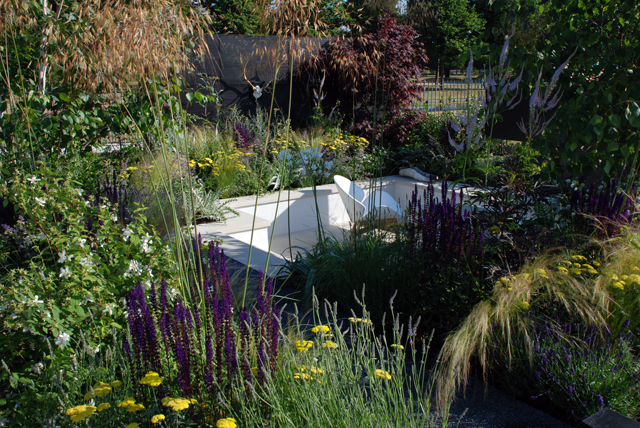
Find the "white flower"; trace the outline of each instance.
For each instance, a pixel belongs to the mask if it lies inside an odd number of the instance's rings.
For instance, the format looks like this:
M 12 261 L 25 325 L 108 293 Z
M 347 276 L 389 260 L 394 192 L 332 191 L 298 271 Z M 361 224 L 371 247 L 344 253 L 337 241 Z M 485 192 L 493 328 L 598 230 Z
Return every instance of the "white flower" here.
M 61 347 L 63 350 L 65 346 L 67 346 L 70 339 L 70 335 L 68 333 L 64 332 L 59 332 L 57 339 L 55 340 L 55 344 Z
M 86 239 L 82 238 L 79 238 L 78 241 L 78 245 L 81 247 L 86 243 Z
M 44 303 L 44 301 L 40 299 L 39 300 L 39 295 L 35 295 L 35 296 L 32 302 L 34 304 L 40 304 Z
M 82 267 L 85 268 L 91 267 L 93 264 L 93 260 L 89 257 L 84 257 L 79 260 Z
M 46 199 L 42 198 L 35 197 L 35 201 L 42 207 L 44 207 L 46 204 Z
M 124 278 L 128 278 L 141 275 L 143 271 L 143 266 L 142 266 L 134 259 L 130 261 L 129 266 L 127 270 L 124 274 Z
M 176 288 L 172 288 L 168 290 L 168 293 L 171 300 L 175 299 L 175 298 L 178 294 L 178 290 Z
M 69 267 L 63 267 L 65 268 L 61 268 L 61 271 L 59 275 L 60 278 L 64 278 L 67 279 L 71 277 L 71 273 Z
M 46 236 L 43 232 L 40 232 L 39 234 L 35 236 L 35 239 L 38 240 L 43 240 L 47 237 Z
M 43 363 L 39 362 L 34 365 L 33 365 L 31 370 L 35 373 L 38 374 L 40 374 L 41 371 L 44 367 Z
M 76 194 L 77 192 L 78 196 L 82 196 L 83 192 L 83 189 L 76 189 Z
M 126 228 L 123 233 L 123 239 L 126 241 L 128 241 L 129 237 L 132 235 L 133 231 L 131 229 L 127 228 Z
M 150 290 L 151 288 L 151 282 L 148 280 L 146 280 L 142 282 L 142 284 L 145 290 Z
M 103 314 L 106 314 L 113 315 L 113 310 L 114 310 L 116 306 L 114 304 L 110 303 L 105 306 L 105 307 L 102 311 Z
M 27 178 L 27 182 L 28 180 L 32 185 L 40 181 L 41 180 L 37 178 L 37 176 L 33 175 L 35 176 L 33 176 L 29 178 Z
M 0 427 L 4 427 L 8 426 L 9 422 L 10 422 L 9 419 L 4 418 L 0 418 Z
M 66 255 L 66 250 L 62 250 L 64 251 L 58 253 L 59 257 L 58 263 L 64 263 L 67 261 L 71 261 L 73 257 L 73 255 Z

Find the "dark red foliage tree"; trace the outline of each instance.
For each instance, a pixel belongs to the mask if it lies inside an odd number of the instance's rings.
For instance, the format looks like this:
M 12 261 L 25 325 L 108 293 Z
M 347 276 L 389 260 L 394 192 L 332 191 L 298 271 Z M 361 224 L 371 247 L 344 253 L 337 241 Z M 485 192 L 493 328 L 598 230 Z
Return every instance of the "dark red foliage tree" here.
M 410 112 L 409 108 L 415 98 L 419 96 L 418 80 L 428 60 L 422 44 L 416 40 L 418 35 L 411 26 L 399 24 L 396 18 L 387 13 L 379 17 L 375 32 L 363 35 L 350 40 L 340 40 L 330 43 L 323 53 L 321 62 L 327 74 L 327 79 L 340 91 L 341 105 L 346 113 L 355 114 L 354 124 L 356 132 L 369 138 L 379 138 L 383 135 L 384 145 L 393 145 L 402 144 L 407 131 L 416 120 L 418 115 Z

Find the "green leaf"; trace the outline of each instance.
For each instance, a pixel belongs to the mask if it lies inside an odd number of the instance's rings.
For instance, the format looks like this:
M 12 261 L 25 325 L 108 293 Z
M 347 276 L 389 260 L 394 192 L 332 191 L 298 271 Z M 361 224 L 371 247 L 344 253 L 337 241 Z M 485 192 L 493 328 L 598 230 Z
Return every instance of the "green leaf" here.
M 65 102 L 70 102 L 70 99 L 68 95 L 64 93 L 60 93 L 59 96 L 60 99 Z
M 204 97 L 201 92 L 197 92 L 194 94 L 196 99 L 200 102 L 202 102 L 204 98 Z
M 0 399 L 0 406 L 6 405 L 7 403 L 6 399 Z
M 620 116 L 616 115 L 618 114 L 614 114 L 608 117 L 611 124 L 617 127 L 618 126 L 620 126 L 621 120 Z
M 639 117 L 640 115 L 640 108 L 637 104 L 636 102 L 631 102 L 629 106 L 629 108 L 634 117 Z
M 194 97 L 193 93 L 189 92 L 187 94 L 186 92 L 186 97 L 189 102 L 193 102 L 191 101 L 195 98 Z
M 609 174 L 610 169 L 611 171 L 611 166 L 610 161 L 607 160 L 604 167 L 604 170 L 606 174 Z

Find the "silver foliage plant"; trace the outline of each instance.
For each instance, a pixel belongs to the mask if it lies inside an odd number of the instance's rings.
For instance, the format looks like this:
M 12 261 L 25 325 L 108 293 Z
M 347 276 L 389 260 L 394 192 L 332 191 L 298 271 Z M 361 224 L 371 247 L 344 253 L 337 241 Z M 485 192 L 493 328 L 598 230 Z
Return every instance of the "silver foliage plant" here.
M 457 117 L 452 120 L 451 129 L 462 137 L 458 144 L 448 131 L 449 142 L 457 152 L 474 149 L 479 150 L 484 144 L 486 140 L 485 129 L 487 122 L 492 127 L 498 115 L 505 111 L 512 110 L 522 101 L 522 91 L 519 87 L 522 80 L 524 67 L 517 76 L 511 72 L 510 61 L 507 60 L 511 35 L 504 42 L 497 67 L 489 67 L 484 74 L 485 100 L 479 105 L 467 104 L 467 108 L 462 111 L 458 110 Z M 560 74 L 568 65 L 575 52 L 554 72 L 550 82 L 546 87 L 542 96 L 542 70 L 539 74 L 529 104 L 530 113 L 528 123 L 524 123 L 524 118 L 517 124 L 520 130 L 530 139 L 537 137 L 545 130 L 556 114 L 545 120 L 545 113 L 557 106 L 562 96 L 562 92 L 555 91 Z M 470 83 L 474 60 L 472 51 L 466 73 L 466 80 Z

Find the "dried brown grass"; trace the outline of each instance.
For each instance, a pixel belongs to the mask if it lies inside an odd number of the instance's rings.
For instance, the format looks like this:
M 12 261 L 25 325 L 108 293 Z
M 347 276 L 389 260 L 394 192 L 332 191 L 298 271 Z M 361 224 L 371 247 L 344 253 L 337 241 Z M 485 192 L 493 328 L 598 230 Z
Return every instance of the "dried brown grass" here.
M 158 75 L 166 79 L 189 65 L 188 52 L 195 46 L 196 51 L 203 52 L 207 45 L 196 41 L 202 40 L 207 22 L 207 17 L 190 8 L 187 1 L 148 0 L 134 0 L 130 1 L 108 0 L 60 1 L 57 9 L 43 19 L 42 10 L 18 0 L 0 0 L 0 32 L 6 39 L 22 32 L 45 35 L 41 48 L 45 50 L 51 72 L 56 73 L 62 84 L 70 85 L 78 90 L 92 92 L 122 89 L 143 79 Z

